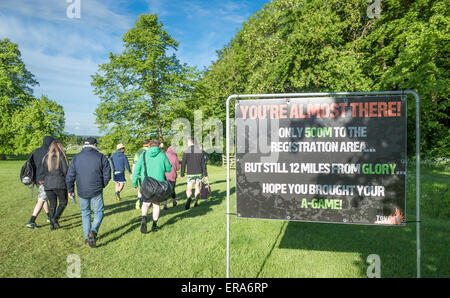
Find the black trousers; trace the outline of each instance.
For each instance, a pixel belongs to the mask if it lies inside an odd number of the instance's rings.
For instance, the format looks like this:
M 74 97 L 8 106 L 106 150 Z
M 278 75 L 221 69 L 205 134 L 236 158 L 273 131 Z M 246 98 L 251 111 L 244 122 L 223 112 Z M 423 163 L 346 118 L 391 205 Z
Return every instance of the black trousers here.
M 50 218 L 52 218 L 56 220 L 59 218 L 66 207 L 68 203 L 68 194 L 67 189 L 55 189 L 53 190 L 46 190 L 46 194 L 49 201 L 49 212 Z M 57 209 L 57 207 L 57 199 L 59 199 L 59 204 Z
M 170 181 L 169 179 L 169 181 L 173 186 L 173 188 L 172 199 L 176 199 L 175 186 L 176 182 L 174 181 Z

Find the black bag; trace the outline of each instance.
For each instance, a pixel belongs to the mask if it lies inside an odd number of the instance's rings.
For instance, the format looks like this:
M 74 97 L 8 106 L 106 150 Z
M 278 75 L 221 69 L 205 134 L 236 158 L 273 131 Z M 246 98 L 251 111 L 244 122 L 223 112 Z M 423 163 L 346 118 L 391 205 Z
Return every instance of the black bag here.
M 27 186 L 28 186 L 34 183 L 35 181 L 35 167 L 32 159 L 32 155 L 30 155 L 30 156 L 27 160 L 23 165 L 21 169 L 20 175 L 20 179 L 23 184 Z
M 143 156 L 144 162 L 144 172 L 145 176 L 143 181 L 141 185 L 140 191 L 144 199 L 153 203 L 160 203 L 168 199 L 172 194 L 174 190 L 174 185 L 167 180 L 160 182 L 152 178 L 147 176 L 147 170 L 145 158 L 145 151 Z

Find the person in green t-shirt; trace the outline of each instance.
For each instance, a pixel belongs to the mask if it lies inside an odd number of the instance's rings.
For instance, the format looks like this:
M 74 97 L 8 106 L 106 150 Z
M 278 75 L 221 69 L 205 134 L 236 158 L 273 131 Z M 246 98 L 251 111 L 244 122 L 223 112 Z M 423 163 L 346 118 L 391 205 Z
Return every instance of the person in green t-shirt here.
M 143 148 L 138 151 L 135 155 L 133 161 L 132 169 L 132 173 L 134 173 L 134 169 L 136 164 L 139 159 L 140 155 L 149 148 L 150 144 L 150 140 L 147 139 L 143 141 Z M 139 190 L 138 189 L 137 200 L 135 206 L 136 209 L 139 210 L 141 205 L 142 205 L 142 196 Z
M 166 155 L 159 149 L 160 141 L 156 140 L 150 140 L 150 148 L 145 151 L 145 154 L 141 154 L 136 164 L 132 179 L 133 187 L 137 189 L 139 180 L 141 184 L 146 176 L 150 177 L 160 182 L 165 181 L 165 173 L 168 173 L 173 169 Z M 151 231 L 154 232 L 157 230 L 157 221 L 159 217 L 160 209 L 159 203 L 154 203 L 144 197 L 143 198 L 143 202 L 141 210 L 142 217 L 141 228 L 141 233 L 146 234 L 147 232 L 147 214 L 151 203 L 153 208 L 152 214 L 153 216 L 153 223 Z M 145 159 L 146 167 L 144 164 L 144 157 Z

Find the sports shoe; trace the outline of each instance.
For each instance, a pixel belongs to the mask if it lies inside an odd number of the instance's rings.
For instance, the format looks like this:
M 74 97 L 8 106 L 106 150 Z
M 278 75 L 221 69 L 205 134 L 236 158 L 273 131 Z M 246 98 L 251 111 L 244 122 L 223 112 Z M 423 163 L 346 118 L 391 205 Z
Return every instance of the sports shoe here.
M 159 229 L 158 228 L 156 225 L 152 225 L 151 232 L 155 232 Z
M 118 192 L 115 193 L 116 199 L 118 201 L 120 201 L 120 196 Z
M 191 198 L 188 198 L 186 205 L 185 204 L 185 208 L 187 211 L 190 207 L 190 204 L 192 200 Z
M 29 228 L 35 229 L 39 228 L 36 224 L 35 222 L 29 222 L 25 225 Z
M 194 205 L 194 207 L 197 207 L 198 206 L 198 202 L 196 201 Z
M 95 248 L 96 246 L 96 239 L 97 233 L 95 231 L 91 230 L 91 231 L 88 235 L 89 239 L 88 237 L 88 243 L 91 248 Z

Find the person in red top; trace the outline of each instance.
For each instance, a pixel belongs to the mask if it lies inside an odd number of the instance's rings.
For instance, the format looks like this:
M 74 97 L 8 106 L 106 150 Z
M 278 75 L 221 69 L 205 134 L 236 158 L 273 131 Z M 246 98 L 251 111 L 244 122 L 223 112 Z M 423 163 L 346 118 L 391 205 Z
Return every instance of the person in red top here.
M 167 180 L 172 182 L 174 191 L 172 195 L 173 205 L 174 208 L 177 204 L 176 199 L 175 187 L 177 176 L 177 172 L 180 168 L 180 162 L 176 153 L 173 147 L 171 145 L 165 153 L 169 161 L 172 166 L 172 170 L 170 172 L 166 173 L 165 172 L 166 180 Z M 164 209 L 167 209 L 167 201 L 164 201 Z

